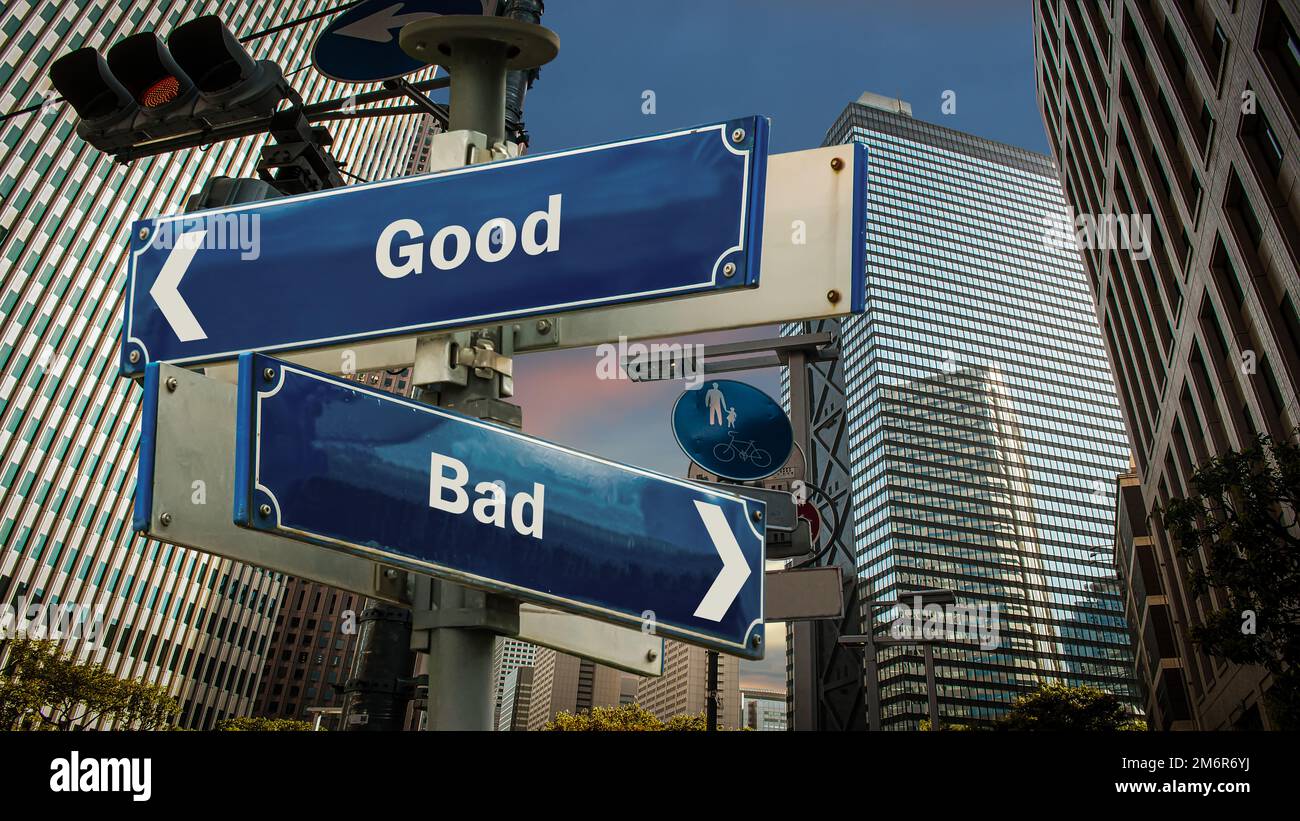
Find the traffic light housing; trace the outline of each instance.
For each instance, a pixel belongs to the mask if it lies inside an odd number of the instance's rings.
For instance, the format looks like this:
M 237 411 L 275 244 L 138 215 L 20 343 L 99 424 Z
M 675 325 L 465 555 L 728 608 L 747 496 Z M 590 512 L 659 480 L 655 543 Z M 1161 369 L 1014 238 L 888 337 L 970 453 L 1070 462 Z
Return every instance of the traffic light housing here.
M 133 97 L 139 108 L 131 126 L 132 135 L 136 143 L 146 142 L 197 130 L 189 115 L 198 94 L 193 82 L 178 65 L 162 41 L 153 32 L 142 32 L 121 40 L 108 51 L 108 68 Z
M 180 66 L 194 80 L 200 97 L 192 116 L 210 126 L 218 126 L 260 117 L 270 117 L 290 92 L 279 65 L 269 60 L 255 61 L 243 48 L 235 37 L 215 15 L 207 15 L 188 22 L 176 28 L 168 39 L 168 45 Z
M 110 153 L 134 143 L 130 127 L 140 109 L 134 97 L 113 74 L 102 56 L 94 48 L 85 47 L 76 50 L 55 61 L 50 70 L 51 81 L 64 98 L 71 104 L 80 118 L 76 131 L 84 140 L 100 150 Z
M 208 15 L 190 21 L 174 29 L 166 45 L 151 31 L 127 37 L 110 48 L 106 62 L 93 48 L 81 48 L 55 61 L 49 74 L 55 87 L 79 114 L 78 134 L 97 149 L 113 154 L 182 135 L 200 134 L 219 127 L 270 116 L 291 92 L 277 63 L 253 60 L 217 16 Z

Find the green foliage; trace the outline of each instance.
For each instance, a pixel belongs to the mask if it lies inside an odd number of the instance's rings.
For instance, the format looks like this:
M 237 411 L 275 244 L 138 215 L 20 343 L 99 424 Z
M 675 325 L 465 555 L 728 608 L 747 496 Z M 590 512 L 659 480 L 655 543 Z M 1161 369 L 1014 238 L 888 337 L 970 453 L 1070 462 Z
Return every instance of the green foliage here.
M 1230 451 L 1201 465 L 1190 478 L 1192 496 L 1171 500 L 1163 511 L 1164 522 L 1187 566 L 1191 588 L 1198 597 L 1213 589 L 1222 607 L 1208 614 L 1204 624 L 1192 627 L 1191 636 L 1206 653 L 1237 664 L 1260 665 L 1272 673 L 1275 680 L 1267 695 L 1270 717 L 1282 729 L 1300 729 L 1300 528 L 1296 523 L 1300 505 L 1300 427 L 1287 440 L 1275 441 L 1263 434 L 1240 452 Z
M 547 731 L 590 732 L 632 731 L 636 732 L 651 731 L 705 731 L 705 718 L 703 714 L 688 716 L 676 716 L 665 723 L 639 704 L 634 703 L 615 707 L 594 707 L 575 714 L 565 711 L 558 713 L 554 720 L 547 723 L 543 729 Z
M 962 724 L 945 722 L 941 720 L 940 722 L 939 731 L 947 731 L 951 732 L 962 731 L 976 731 L 985 729 L 987 728 L 978 727 Z M 932 728 L 929 719 L 921 719 L 919 729 L 922 731 L 928 731 Z
M 68 730 L 103 720 L 120 729 L 156 730 L 170 728 L 180 710 L 176 702 L 163 687 L 134 680 L 118 680 L 101 664 L 77 663 L 70 652 L 60 650 L 57 642 L 17 639 L 8 644 L 8 655 L 0 672 L 0 730 Z
M 1001 730 L 1095 731 L 1146 730 L 1145 722 L 1134 719 L 1118 696 L 1093 687 L 1056 684 L 1043 684 L 1037 691 L 1020 697 L 1014 701 L 1011 710 L 995 722 L 994 729 Z
M 677 715 L 670 718 L 664 725 L 662 729 L 666 731 L 700 731 L 702 732 L 707 730 L 707 718 L 704 712 L 690 715 Z
M 279 718 L 251 717 L 237 717 L 220 720 L 215 726 L 215 730 L 219 731 L 252 732 L 292 732 L 313 731 L 313 723 L 307 721 Z

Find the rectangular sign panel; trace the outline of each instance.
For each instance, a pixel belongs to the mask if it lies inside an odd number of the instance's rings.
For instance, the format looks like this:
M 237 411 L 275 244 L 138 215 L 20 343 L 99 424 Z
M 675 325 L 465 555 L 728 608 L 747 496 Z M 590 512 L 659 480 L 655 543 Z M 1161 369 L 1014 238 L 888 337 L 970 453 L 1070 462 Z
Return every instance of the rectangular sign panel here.
M 236 386 L 164 363 L 151 366 L 144 379 L 144 417 L 140 449 L 140 479 L 137 484 L 134 529 L 152 538 L 324 584 L 361 595 L 411 607 L 412 602 L 406 574 L 389 575 L 388 568 L 369 559 L 278 536 L 273 533 L 239 527 L 232 522 L 236 404 Z M 522 604 L 517 638 L 643 676 L 662 675 L 663 639 L 632 629 L 536 605 Z
M 869 206 L 868 148 L 860 142 L 770 156 L 764 211 L 761 276 L 758 288 L 707 294 L 669 304 L 624 304 L 606 310 L 556 316 L 551 337 L 537 343 L 516 339 L 516 349 L 542 350 L 590 346 L 627 340 L 652 339 L 863 313 L 865 305 L 867 213 Z
M 547 332 L 538 333 L 538 320 L 515 323 L 515 352 L 543 351 L 666 337 L 862 313 L 865 303 L 866 210 L 868 197 L 867 146 L 853 143 L 770 156 L 767 165 L 760 276 L 758 287 L 723 290 L 667 302 L 634 303 L 554 316 L 542 323 Z M 372 342 L 286 353 L 283 358 L 316 370 L 337 373 L 345 363 L 356 372 L 409 366 L 415 359 L 416 340 L 412 337 L 394 337 Z M 233 363 L 206 368 L 209 374 L 233 383 L 235 367 Z
M 591 456 L 501 427 L 255 354 L 240 357 L 234 513 L 236 523 L 487 590 L 749 658 L 762 658 L 765 505 L 760 502 Z
M 842 576 L 840 567 L 832 566 L 766 571 L 765 620 L 771 622 L 834 618 L 842 617 L 844 608 Z
M 138 376 L 151 361 L 196 364 L 233 360 L 242 352 L 305 349 L 434 332 L 623 303 L 670 298 L 758 284 L 767 152 L 767 120 L 750 117 L 683 131 L 183 215 L 134 222 L 121 362 L 122 375 Z

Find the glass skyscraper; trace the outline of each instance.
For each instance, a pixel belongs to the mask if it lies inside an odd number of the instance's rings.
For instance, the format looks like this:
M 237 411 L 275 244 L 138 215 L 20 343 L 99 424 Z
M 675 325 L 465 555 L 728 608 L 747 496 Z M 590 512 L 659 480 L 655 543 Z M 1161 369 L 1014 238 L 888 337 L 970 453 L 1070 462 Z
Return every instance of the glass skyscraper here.
M 51 62 L 78 47 L 90 45 L 103 52 L 125 36 L 150 29 L 164 38 L 177 24 L 204 14 L 220 14 L 230 29 L 242 36 L 340 5 L 334 0 L 275 3 L 108 0 L 19 1 L 0 4 L 0 112 L 8 113 L 49 100 L 51 105 L 0 122 L 0 603 L 79 604 L 104 613 L 105 642 L 71 642 L 79 659 L 104 662 L 116 676 L 164 684 L 182 705 L 185 726 L 209 727 L 223 716 L 247 714 L 277 607 L 281 580 L 270 572 L 147 540 L 129 531 L 139 425 L 139 387 L 117 376 L 115 367 L 122 311 L 127 227 L 132 219 L 177 211 L 210 175 L 252 176 L 263 137 L 233 141 L 121 165 L 76 138 L 72 107 L 58 103 L 47 76 Z M 370 180 L 401 175 L 422 122 L 409 116 L 328 122 L 335 139 L 331 150 L 350 174 Z M 257 59 L 275 59 L 308 103 L 372 89 L 331 82 L 310 68 L 309 48 L 328 16 L 254 40 L 246 46 Z
M 1114 692 L 1136 706 L 1131 646 L 1112 562 L 1116 475 L 1129 467 L 1127 441 L 1079 253 L 1045 241 L 1047 221 L 1065 211 L 1061 187 L 1051 158 L 912 119 L 908 104 L 868 94 L 845 110 L 828 133 L 827 145 L 859 140 L 869 146 L 867 311 L 841 323 L 853 480 L 853 523 L 862 599 L 895 599 L 904 589 L 931 587 L 955 590 L 960 604 L 996 610 L 997 647 L 945 640 L 936 647 L 940 716 L 945 723 L 980 724 L 1003 714 L 1013 699 L 1043 683 L 1087 684 Z M 887 646 L 880 650 L 881 728 L 914 730 L 926 715 L 925 675 L 920 646 Z M 874 608 L 876 636 L 887 638 L 898 609 Z

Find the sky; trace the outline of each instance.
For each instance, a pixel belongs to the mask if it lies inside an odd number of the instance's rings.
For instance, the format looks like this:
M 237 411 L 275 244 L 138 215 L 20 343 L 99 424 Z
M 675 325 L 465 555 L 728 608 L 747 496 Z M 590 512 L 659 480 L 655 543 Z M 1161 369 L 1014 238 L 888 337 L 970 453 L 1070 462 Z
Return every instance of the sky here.
M 551 0 L 542 21 L 560 36 L 560 55 L 545 67 L 527 98 L 525 117 L 533 153 L 566 149 L 755 114 L 771 118 L 771 151 L 777 153 L 816 148 L 845 106 L 865 90 L 909 101 L 915 118 L 1044 153 L 1048 148 L 1035 97 L 1031 6 L 1026 0 L 657 0 L 653 2 Z M 612 459 L 680 476 L 688 465 L 670 432 L 669 412 L 683 384 L 599 380 L 597 351 L 590 349 L 517 355 L 514 363 L 516 399 L 523 407 L 524 431 Z M 742 665 L 741 686 L 784 690 L 784 626 L 769 625 L 766 660 Z M 778 370 L 735 374 L 778 397 Z M 776 335 L 774 326 L 702 337 L 704 343 Z M 942 113 L 945 92 L 954 92 L 955 113 Z M 647 90 L 654 93 L 654 114 L 642 113 Z
M 1025 0 L 916 0 L 904 3 L 863 0 L 662 0 L 652 3 L 551 0 L 542 19 L 562 40 L 558 58 L 545 67 L 526 100 L 525 119 L 534 153 L 563 149 L 753 114 L 771 117 L 771 151 L 778 153 L 818 147 L 838 114 L 865 89 L 910 101 L 915 117 L 1033 150 L 1047 151 L 1041 119 L 1035 104 L 1031 12 Z M 680 474 L 687 464 L 668 431 L 667 413 L 681 385 L 599 381 L 594 349 L 520 356 L 516 364 L 516 397 L 525 407 L 525 430 L 569 445 L 653 469 Z M 775 393 L 779 375 L 773 370 L 743 377 Z M 717 339 L 772 335 L 774 327 L 711 337 Z M 956 114 L 941 113 L 944 91 L 955 91 Z M 655 114 L 642 114 L 645 91 L 654 92 Z

